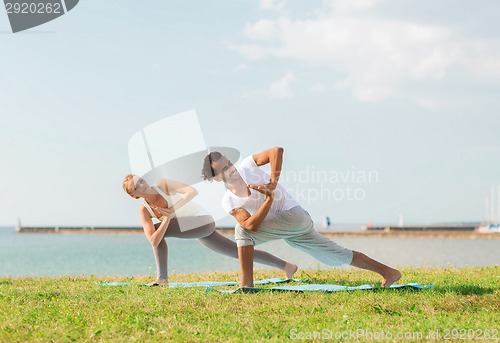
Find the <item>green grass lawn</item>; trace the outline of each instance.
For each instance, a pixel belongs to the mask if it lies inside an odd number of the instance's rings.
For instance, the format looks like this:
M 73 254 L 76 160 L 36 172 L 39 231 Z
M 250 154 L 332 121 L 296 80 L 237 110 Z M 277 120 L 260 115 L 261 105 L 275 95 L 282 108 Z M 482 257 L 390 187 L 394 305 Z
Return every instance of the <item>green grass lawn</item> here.
M 280 341 L 329 338 L 344 341 L 401 341 L 405 338 L 415 341 L 432 341 L 438 332 L 440 341 L 448 337 L 450 341 L 468 341 L 472 338 L 493 343 L 500 338 L 500 266 L 474 268 L 407 268 L 402 270 L 404 275 L 399 283 L 415 282 L 435 285 L 434 289 L 418 291 L 406 290 L 346 291 L 331 293 L 310 292 L 304 293 L 261 292 L 253 294 L 225 294 L 214 292 L 204 293 L 201 289 L 187 288 L 141 287 L 140 283 L 152 281 L 150 277 L 118 278 L 107 278 L 91 276 L 48 278 L 0 278 L 0 342 L 48 341 L 135 341 L 139 342 L 190 341 Z M 368 283 L 380 285 L 380 281 L 376 274 L 355 269 L 323 271 L 302 271 L 297 277 L 317 283 L 332 283 L 346 285 L 358 285 Z M 205 273 L 206 274 L 172 275 L 169 281 L 238 281 L 238 273 Z M 105 281 L 129 281 L 133 285 L 122 287 L 101 287 L 95 283 Z M 282 277 L 279 273 L 268 271 L 257 271 L 254 278 Z

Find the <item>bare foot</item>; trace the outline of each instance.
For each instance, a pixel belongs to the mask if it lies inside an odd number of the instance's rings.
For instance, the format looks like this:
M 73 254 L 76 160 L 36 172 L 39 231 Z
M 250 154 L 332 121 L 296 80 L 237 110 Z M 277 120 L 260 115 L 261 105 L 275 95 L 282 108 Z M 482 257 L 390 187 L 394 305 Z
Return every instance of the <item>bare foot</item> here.
M 156 282 L 161 285 L 167 287 L 168 287 L 169 283 L 168 284 L 168 279 L 157 279 Z
M 400 271 L 395 269 L 391 268 L 388 274 L 384 276 L 382 283 L 382 287 L 387 288 L 400 279 L 402 275 Z
M 146 284 L 146 286 L 161 286 L 168 287 L 168 280 L 166 279 L 158 279 L 153 282 Z
M 284 268 L 284 269 L 286 280 L 289 280 L 293 278 L 293 276 L 298 269 L 298 266 L 287 262 Z

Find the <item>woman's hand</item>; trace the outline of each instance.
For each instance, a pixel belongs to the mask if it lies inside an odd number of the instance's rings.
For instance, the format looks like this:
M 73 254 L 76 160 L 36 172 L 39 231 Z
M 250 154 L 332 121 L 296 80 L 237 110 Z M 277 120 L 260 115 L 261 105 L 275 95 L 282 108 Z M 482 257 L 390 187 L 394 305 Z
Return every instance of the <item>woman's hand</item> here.
M 152 205 L 151 208 L 164 216 L 169 216 L 173 214 L 175 210 L 173 207 L 165 208 L 163 208 Z
M 168 215 L 162 216 L 161 223 L 158 225 L 154 225 L 152 220 L 151 215 L 148 211 L 145 206 L 141 206 L 140 211 L 141 222 L 142 222 L 145 235 L 152 246 L 157 247 L 160 243 L 164 237 L 169 225 L 172 215 Z

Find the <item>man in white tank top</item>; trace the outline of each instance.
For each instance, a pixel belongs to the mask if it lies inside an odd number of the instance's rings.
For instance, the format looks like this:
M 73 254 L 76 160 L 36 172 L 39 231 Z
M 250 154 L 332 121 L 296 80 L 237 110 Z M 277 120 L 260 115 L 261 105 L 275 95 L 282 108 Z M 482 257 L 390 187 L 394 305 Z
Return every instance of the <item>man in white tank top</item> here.
M 386 288 L 401 278 L 401 273 L 397 270 L 380 263 L 359 252 L 342 247 L 314 230 L 313 222 L 308 212 L 303 209 L 278 181 L 281 172 L 283 157 L 283 148 L 277 147 L 246 157 L 237 168 L 224 156 L 217 152 L 213 152 L 205 157 L 202 175 L 205 180 L 211 181 L 224 182 L 227 190 L 222 199 L 222 208 L 233 216 L 238 223 L 235 228 L 235 237 L 238 248 L 241 275 L 240 282 L 240 287 L 253 287 L 253 268 L 254 246 L 271 240 L 282 239 L 291 246 L 300 249 L 323 263 L 333 266 L 347 264 L 376 272 L 383 277 L 382 286 Z M 266 164 L 270 164 L 271 174 L 266 173 L 259 167 Z

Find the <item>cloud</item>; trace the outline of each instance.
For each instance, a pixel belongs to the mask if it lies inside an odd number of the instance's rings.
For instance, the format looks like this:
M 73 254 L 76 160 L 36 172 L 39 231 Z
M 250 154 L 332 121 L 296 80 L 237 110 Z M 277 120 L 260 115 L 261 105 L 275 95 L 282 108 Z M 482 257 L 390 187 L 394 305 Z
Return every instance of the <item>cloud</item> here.
M 238 65 L 234 67 L 234 71 L 242 71 L 248 69 L 248 65 L 244 63 L 242 63 L 238 64 Z
M 315 83 L 314 85 L 310 86 L 309 91 L 314 92 L 321 92 L 325 90 L 327 88 L 321 83 Z
M 282 78 L 278 80 L 273 83 L 272 84 L 270 88 L 269 93 L 273 98 L 282 98 L 280 99 L 292 97 L 293 93 L 290 89 L 290 85 L 293 80 L 295 79 L 294 75 L 292 71 L 288 71 Z
M 228 47 L 249 59 L 259 60 L 272 58 L 294 60 L 306 63 L 311 66 L 330 69 L 335 77 L 332 88 L 336 90 L 349 90 L 359 101 L 380 101 L 391 97 L 408 98 L 424 107 L 435 108 L 445 105 L 448 100 L 446 95 L 436 92 L 435 85 L 442 85 L 440 89 L 447 89 L 444 85 L 457 81 L 449 76 L 458 70 L 463 78 L 458 81 L 467 84 L 466 77 L 475 78 L 475 82 L 485 79 L 496 84 L 500 82 L 500 40 L 483 38 L 462 38 L 450 28 L 442 26 L 387 18 L 374 14 L 377 7 L 386 0 L 339 0 L 327 2 L 308 19 L 294 19 L 283 16 L 272 20 L 265 19 L 246 24 L 242 30 L 246 41 L 240 44 L 233 44 Z M 279 83 L 287 84 L 291 81 L 283 79 L 276 83 L 276 88 L 288 89 Z M 288 94 L 285 90 L 281 94 Z
M 271 41 L 277 38 L 279 33 L 279 28 L 275 24 L 274 20 L 260 20 L 252 24 L 247 24 L 244 28 L 243 32 L 245 37 L 251 40 Z
M 281 10 L 285 7 L 286 1 L 287 0 L 261 0 L 259 4 L 259 9 L 264 10 Z

